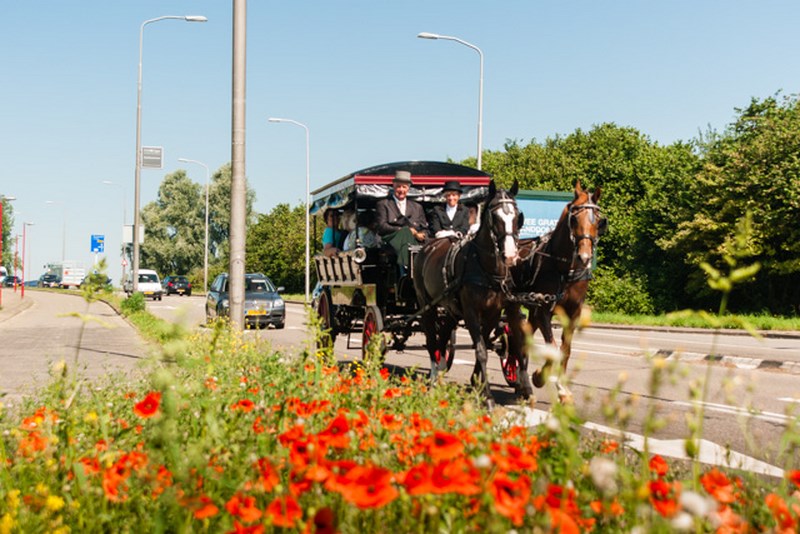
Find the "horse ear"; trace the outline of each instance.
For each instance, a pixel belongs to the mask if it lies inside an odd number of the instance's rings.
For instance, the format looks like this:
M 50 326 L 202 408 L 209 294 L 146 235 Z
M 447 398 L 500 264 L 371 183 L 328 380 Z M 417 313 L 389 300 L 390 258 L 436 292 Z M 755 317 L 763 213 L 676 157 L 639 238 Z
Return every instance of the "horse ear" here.
M 488 197 L 489 199 L 493 198 L 496 194 L 496 186 L 494 181 L 493 178 L 490 182 L 489 188 L 489 192 Z
M 519 212 L 517 220 L 517 228 L 520 229 L 524 226 L 524 223 L 525 217 L 523 212 Z
M 592 203 L 597 204 L 600 198 L 602 190 L 600 186 L 597 186 L 593 192 L 592 197 Z
M 517 195 L 519 188 L 518 180 L 515 178 L 512 186 L 510 190 L 509 191 L 510 195 L 515 197 Z

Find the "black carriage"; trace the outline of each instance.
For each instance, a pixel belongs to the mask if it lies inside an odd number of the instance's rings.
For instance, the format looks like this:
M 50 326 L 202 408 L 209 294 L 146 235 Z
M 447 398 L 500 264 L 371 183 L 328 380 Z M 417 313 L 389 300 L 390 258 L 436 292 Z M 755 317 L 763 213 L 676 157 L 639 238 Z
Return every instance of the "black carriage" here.
M 368 247 L 357 241 L 355 248 L 330 257 L 320 254 L 313 256 L 319 284 L 315 292 L 314 305 L 324 328 L 329 332 L 331 344 L 338 335 L 348 335 L 348 347 L 351 333 L 362 333 L 362 355 L 372 339 L 378 333 L 381 350 L 391 349 L 402 350 L 410 336 L 419 329 L 419 312 L 413 284 L 413 273 L 401 274 L 397 268 L 394 249 L 386 245 Z M 460 183 L 463 191 L 461 203 L 479 205 L 486 197 L 491 176 L 479 170 L 452 163 L 421 161 L 408 161 L 380 165 L 357 171 L 312 192 L 311 215 L 322 216 L 327 209 L 352 210 L 356 213 L 374 211 L 376 202 L 389 196 L 396 171 L 410 171 L 413 181 L 408 197 L 422 204 L 426 211 L 444 202 L 442 187 L 448 181 L 455 180 Z M 449 359 L 452 364 L 452 350 Z

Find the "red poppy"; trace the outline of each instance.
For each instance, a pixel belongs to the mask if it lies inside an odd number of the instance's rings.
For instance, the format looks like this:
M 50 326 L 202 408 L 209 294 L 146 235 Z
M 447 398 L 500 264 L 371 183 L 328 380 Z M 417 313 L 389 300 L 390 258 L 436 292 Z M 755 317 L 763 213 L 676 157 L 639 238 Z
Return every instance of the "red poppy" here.
M 349 446 L 350 438 L 348 434 L 350 429 L 347 419 L 344 414 L 340 414 L 331 421 L 328 427 L 317 435 L 320 441 L 333 448 L 344 449 Z
M 443 461 L 438 463 L 434 468 L 431 478 L 434 489 L 434 493 L 438 494 L 453 493 L 469 496 L 477 494 L 481 491 L 480 483 L 480 472 L 466 459 L 462 457 L 451 461 Z
M 255 498 L 252 496 L 243 495 L 237 492 L 225 505 L 226 509 L 232 516 L 237 517 L 246 523 L 251 523 L 260 519 L 262 515 L 262 511 L 256 507 Z
M 619 443 L 612 439 L 607 439 L 602 442 L 601 447 L 601 452 L 605 454 L 610 454 L 616 452 L 619 448 Z
M 661 479 L 649 482 L 650 499 L 651 503 L 658 513 L 664 517 L 671 517 L 675 515 L 679 508 L 677 500 L 680 491 L 680 487 L 679 483 L 669 483 Z
M 387 430 L 399 430 L 403 425 L 403 420 L 401 416 L 394 414 L 385 413 L 380 416 L 380 423 L 383 428 Z
M 525 508 L 531 493 L 531 484 L 529 478 L 523 474 L 515 481 L 511 479 L 505 474 L 501 472 L 493 479 L 489 487 L 489 491 L 493 497 L 495 508 L 498 513 L 512 521 L 515 526 L 521 526 L 526 512 Z
M 700 481 L 707 492 L 716 500 L 720 503 L 725 504 L 733 503 L 736 497 L 733 484 L 724 473 L 720 471 L 715 467 L 710 471 L 704 474 L 700 479 Z
M 124 464 L 118 462 L 113 465 L 104 471 L 102 485 L 106 498 L 113 502 L 124 502 L 127 498 L 124 492 L 127 489 L 125 483 L 130 474 L 130 469 Z
M 435 490 L 432 481 L 433 468 L 428 462 L 422 462 L 409 469 L 402 478 L 402 483 L 406 490 L 406 493 L 410 495 L 419 495 L 431 493 Z
M 302 518 L 302 510 L 296 500 L 290 496 L 285 496 L 274 499 L 267 507 L 266 511 L 267 515 L 271 517 L 273 525 L 288 528 L 294 527 L 297 521 Z
M 380 371 L 380 375 L 383 380 L 388 380 L 388 379 L 390 375 L 390 371 L 386 368 L 381 368 Z
M 305 436 L 304 427 L 301 423 L 300 425 L 296 425 L 278 436 L 278 439 L 282 446 L 289 447 L 293 442 L 302 438 Z
M 134 414 L 142 418 L 149 418 L 155 415 L 158 411 L 161 399 L 161 392 L 149 392 L 143 400 L 134 406 Z
M 354 460 L 337 460 L 339 461 L 329 462 L 327 466 L 330 475 L 325 481 L 324 486 L 328 491 L 341 492 L 344 487 L 349 484 L 349 480 L 347 477 L 350 471 L 358 465 Z
M 268 458 L 260 458 L 254 463 L 259 473 L 258 483 L 265 492 L 271 492 L 272 490 L 280 481 L 278 473 Z
M 795 470 L 788 472 L 786 475 L 788 479 L 792 482 L 800 489 L 800 470 Z
M 324 507 L 317 511 L 313 519 L 313 531 L 308 528 L 306 529 L 316 534 L 337 534 L 336 523 L 336 516 L 334 511 L 329 507 Z M 309 528 L 312 525 L 308 525 Z
M 461 440 L 456 436 L 452 434 L 437 430 L 433 435 L 427 438 L 424 442 L 428 454 L 433 461 L 450 460 L 455 458 L 462 454 L 464 450 L 464 446 Z
M 778 532 L 794 533 L 797 522 L 792 516 L 790 511 L 786 503 L 781 497 L 773 493 L 771 493 L 765 497 L 765 503 L 772 513 L 780 530 Z
M 393 475 L 391 471 L 383 468 L 372 466 L 357 466 L 350 470 L 344 478 L 345 482 L 339 490 L 345 500 L 361 509 L 380 508 L 396 499 L 399 493 L 392 484 Z
M 383 396 L 384 398 L 389 399 L 397 398 L 402 396 L 402 391 L 398 388 L 387 388 Z
M 47 448 L 48 439 L 46 436 L 42 436 L 38 431 L 30 431 L 27 436 L 21 439 L 18 445 L 18 452 L 25 457 L 31 457 L 34 453 L 43 451 Z
M 100 473 L 100 464 L 98 459 L 96 458 L 83 457 L 78 461 L 82 466 L 84 471 L 84 475 L 94 475 Z
M 656 454 L 650 459 L 649 463 L 649 467 L 650 471 L 654 473 L 660 477 L 664 476 L 668 471 L 668 464 L 661 456 Z
M 234 529 L 228 532 L 231 534 L 263 534 L 264 530 L 264 526 L 262 524 L 250 525 L 241 525 L 238 521 L 234 520 Z
M 208 496 L 202 495 L 198 500 L 197 509 L 193 513 L 194 517 L 200 520 L 215 516 L 219 511 L 219 509 Z
M 231 410 L 235 411 L 240 410 L 243 412 L 248 412 L 252 411 L 255 407 L 255 405 L 253 401 L 249 399 L 242 399 L 232 405 L 231 406 Z

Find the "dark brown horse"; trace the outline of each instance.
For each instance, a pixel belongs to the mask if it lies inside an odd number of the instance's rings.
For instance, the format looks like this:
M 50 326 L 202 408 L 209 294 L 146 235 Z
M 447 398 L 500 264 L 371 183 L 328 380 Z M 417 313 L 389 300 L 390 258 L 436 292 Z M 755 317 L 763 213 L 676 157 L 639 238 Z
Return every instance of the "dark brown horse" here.
M 533 335 L 537 329 L 541 331 L 546 343 L 556 345 L 552 328 L 552 316 L 556 307 L 560 307 L 567 321 L 562 330 L 561 358 L 562 372 L 566 371 L 571 352 L 571 340 L 579 319 L 591 276 L 592 264 L 598 238 L 606 231 L 607 221 L 601 216 L 599 202 L 601 191 L 599 187 L 591 192 L 583 188 L 578 180 L 576 184 L 574 198 L 564 209 L 554 230 L 536 242 L 526 240 L 520 243 L 520 254 L 525 259 L 512 269 L 516 299 L 507 306 L 507 314 L 511 317 L 518 315 L 520 305 L 524 303 L 529 309 L 528 321 Z M 550 358 L 541 369 L 535 371 L 531 377 L 536 388 L 545 385 L 545 378 L 552 363 Z M 517 321 L 509 321 L 509 342 L 515 338 L 514 348 L 519 346 L 524 336 Z M 556 381 L 559 397 L 564 401 L 572 396 L 567 387 Z M 509 349 L 509 355 L 517 354 Z
M 474 237 L 466 241 L 456 242 L 446 238 L 434 240 L 423 247 L 414 260 L 414 284 L 421 316 L 421 324 L 426 336 L 426 345 L 431 361 L 431 379 L 435 381 L 439 372 L 445 370 L 447 346 L 459 319 L 463 319 L 475 346 L 476 362 L 472 377 L 473 384 L 481 389 L 488 402 L 492 402 L 487 376 L 487 348 L 489 336 L 499 322 L 510 282 L 510 268 L 518 261 L 517 241 L 521 220 L 514 197 L 519 189 L 516 181 L 510 190 L 496 189 L 494 182 L 490 184 L 489 195 L 483 207 L 480 227 Z M 527 397 L 533 392 L 527 372 L 521 372 L 518 390 Z M 526 360 L 522 366 L 527 369 Z

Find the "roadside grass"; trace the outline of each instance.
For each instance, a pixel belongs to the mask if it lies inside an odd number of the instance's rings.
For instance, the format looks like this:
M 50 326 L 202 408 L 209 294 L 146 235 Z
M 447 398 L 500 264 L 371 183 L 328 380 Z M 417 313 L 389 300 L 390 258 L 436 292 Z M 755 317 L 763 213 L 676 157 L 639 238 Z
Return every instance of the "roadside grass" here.
M 668 314 L 655 316 L 645 315 L 630 315 L 599 312 L 594 311 L 591 316 L 594 323 L 651 326 L 700 328 L 710 328 L 708 320 L 697 315 Z M 719 328 L 726 329 L 743 329 L 742 323 L 747 323 L 757 330 L 770 331 L 800 331 L 800 317 L 777 317 L 766 314 L 756 315 L 740 315 L 727 314 L 723 315 L 711 315 L 719 321 Z

